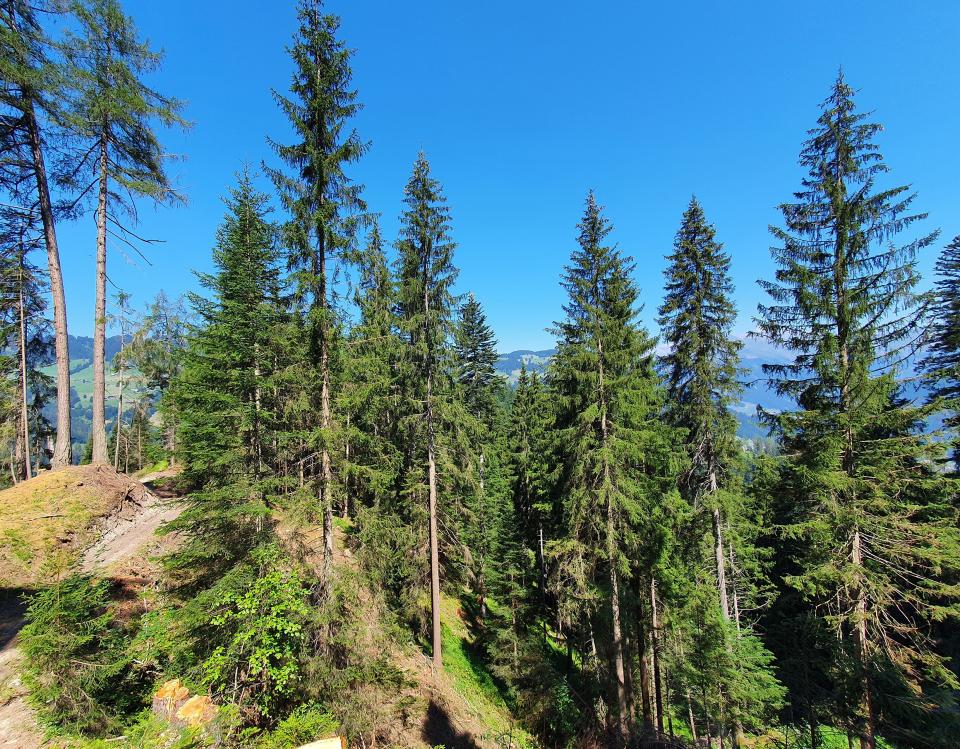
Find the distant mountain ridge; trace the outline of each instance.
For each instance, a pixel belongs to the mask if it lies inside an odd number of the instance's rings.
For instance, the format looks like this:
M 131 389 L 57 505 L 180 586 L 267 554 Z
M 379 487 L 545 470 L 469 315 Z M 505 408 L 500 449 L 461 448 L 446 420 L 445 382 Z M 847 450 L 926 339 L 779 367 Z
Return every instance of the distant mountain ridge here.
M 789 399 L 779 395 L 767 386 L 767 377 L 762 370 L 763 364 L 786 362 L 784 354 L 760 341 L 747 338 L 741 353 L 741 366 L 744 370 L 741 380 L 744 386 L 741 402 L 733 407 L 739 422 L 738 436 L 748 441 L 761 441 L 767 439 L 768 428 L 761 424 L 757 412 L 758 405 L 773 413 L 791 407 L 792 403 Z M 522 366 L 525 365 L 528 371 L 544 374 L 557 349 L 533 350 L 521 349 L 501 354 L 495 366 L 498 372 L 502 374 L 510 385 L 516 384 Z

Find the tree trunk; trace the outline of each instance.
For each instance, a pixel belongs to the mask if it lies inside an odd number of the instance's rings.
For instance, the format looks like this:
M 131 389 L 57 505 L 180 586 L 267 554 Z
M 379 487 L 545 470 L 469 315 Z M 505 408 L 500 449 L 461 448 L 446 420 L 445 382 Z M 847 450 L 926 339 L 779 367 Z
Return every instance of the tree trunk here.
M 644 620 L 644 610 L 641 603 L 642 597 L 642 585 L 638 583 L 636 593 L 636 633 L 637 653 L 640 676 L 641 704 L 644 725 L 645 729 L 653 729 L 655 722 L 651 694 L 651 688 L 649 670 L 647 666 L 648 646 L 648 635 Z
M 619 595 L 619 577 L 614 560 L 611 555 L 610 564 L 612 642 L 614 672 L 618 711 L 617 720 L 617 730 L 620 740 L 624 746 L 629 742 L 629 702 L 625 680 L 624 652 L 621 622 L 621 615 Z M 612 507 L 608 502 L 608 545 L 612 556 L 612 537 L 609 532 L 613 522 Z
M 435 430 L 433 406 L 433 354 L 429 326 L 430 315 L 429 276 L 425 261 L 423 271 L 423 294 L 426 344 L 428 350 L 426 364 L 426 407 L 425 412 L 427 432 L 429 537 L 430 553 L 433 669 L 438 672 L 442 667 L 440 599 L 439 550 L 437 511 L 437 489 L 435 443 Z
M 428 377 L 427 386 L 428 457 L 429 536 L 431 575 L 432 641 L 433 653 L 433 668 L 439 671 L 442 667 L 440 601 L 439 553 L 438 544 L 437 495 L 436 466 L 431 397 L 431 377 Z
M 328 443 L 330 439 L 331 421 L 330 369 L 329 364 L 328 316 L 325 239 L 323 227 L 318 227 L 318 251 L 314 257 L 315 271 L 318 281 L 318 289 L 315 303 L 320 309 L 319 333 L 321 382 L 321 430 L 322 434 L 321 455 L 321 484 L 320 497 L 324 515 L 324 568 L 323 577 L 324 585 L 329 588 L 332 574 L 333 544 L 332 466 Z
M 610 597 L 613 666 L 617 701 L 617 729 L 618 737 L 622 745 L 626 746 L 630 739 L 630 725 L 629 700 L 626 687 L 619 586 L 619 577 L 617 569 L 616 524 L 615 512 L 611 494 L 613 482 L 609 463 L 605 457 L 603 463 L 603 481 L 606 509 L 606 547 L 611 590 Z M 598 361 L 598 388 L 600 411 L 599 415 L 602 447 L 606 450 L 609 439 L 608 413 L 605 390 L 604 358 L 602 340 L 597 340 Z
M 651 652 L 652 658 L 655 713 L 657 731 L 662 734 L 664 729 L 663 718 L 663 707 L 659 658 L 659 632 L 658 607 L 655 578 L 651 575 L 650 589 L 651 607 Z
M 115 439 L 114 460 L 113 462 L 115 470 L 119 471 L 119 454 L 123 408 L 123 394 L 125 383 L 124 331 L 122 329 L 121 336 L 119 383 L 117 414 L 115 421 Z
M 861 749 L 876 749 L 875 731 L 875 718 L 869 673 L 869 644 L 866 623 L 867 608 L 866 593 L 862 581 L 858 579 L 855 585 L 855 606 L 854 641 L 860 676 L 860 710 L 861 716 L 860 743 Z M 859 528 L 854 530 L 852 545 L 852 564 L 860 571 L 863 565 L 862 556 L 862 542 Z
M 25 94 L 26 103 L 25 110 L 38 195 L 38 201 L 44 232 L 44 237 L 47 253 L 51 297 L 53 305 L 57 379 L 57 424 L 56 437 L 51 464 L 54 469 L 72 464 L 70 393 L 70 362 L 68 342 L 68 329 L 65 297 L 55 223 L 42 149 L 40 132 L 32 100 Z
M 21 244 L 20 253 L 20 280 L 18 298 L 19 326 L 19 363 L 20 373 L 21 436 L 23 443 L 23 453 L 24 475 L 27 480 L 32 479 L 28 398 L 27 375 L 27 360 L 26 351 L 27 345 L 24 297 L 24 250 Z
M 105 365 L 106 297 L 107 222 L 108 170 L 108 127 L 104 122 L 100 140 L 99 177 L 100 181 L 96 219 L 97 229 L 95 301 L 93 356 L 92 438 L 92 463 L 108 463 L 108 449 L 105 422 Z

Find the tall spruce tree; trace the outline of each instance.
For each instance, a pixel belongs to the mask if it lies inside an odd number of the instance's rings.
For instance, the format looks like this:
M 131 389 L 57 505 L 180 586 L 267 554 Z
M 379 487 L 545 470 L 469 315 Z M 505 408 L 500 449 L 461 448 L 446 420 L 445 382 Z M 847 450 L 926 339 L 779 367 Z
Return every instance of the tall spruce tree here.
M 492 577 L 497 577 L 499 541 L 505 537 L 505 525 L 512 513 L 507 494 L 505 455 L 505 421 L 502 407 L 504 384 L 495 367 L 497 360 L 496 339 L 480 304 L 470 293 L 462 306 L 454 337 L 455 365 L 460 397 L 470 417 L 467 421 L 469 436 L 468 464 L 471 487 L 466 502 L 468 512 L 464 526 L 464 539 L 469 549 L 468 566 L 473 586 L 478 597 L 479 617 L 485 619 L 487 612 L 486 600 Z
M 459 272 L 452 263 L 455 244 L 452 239 L 449 210 L 439 182 L 431 176 L 430 166 L 424 154 L 420 152 L 404 192 L 405 209 L 401 216 L 400 236 L 397 242 L 398 314 L 403 343 L 404 430 L 408 445 L 406 461 L 409 471 L 404 490 L 407 495 L 422 501 L 425 487 L 429 534 L 432 652 L 434 668 L 441 669 L 440 580 L 438 465 L 443 427 L 449 416 L 455 300 L 451 290 Z
M 936 240 L 936 232 L 895 244 L 895 238 L 925 217 L 911 211 L 914 196 L 906 186 L 879 189 L 874 182 L 888 171 L 874 140 L 881 127 L 855 108 L 853 91 L 840 74 L 799 157 L 807 173 L 795 202 L 780 206 L 785 226 L 770 229 L 779 244 L 771 250 L 778 267 L 775 281 L 760 282 L 772 301 L 759 307 L 759 330 L 765 338 L 793 353 L 792 363 L 765 366 L 778 392 L 795 397 L 799 408 L 771 417 L 788 455 L 784 491 L 792 495 L 791 515 L 779 519 L 785 536 L 801 540 L 797 572 L 784 581 L 800 590 L 841 640 L 842 651 L 849 654 L 835 688 L 849 690 L 855 730 L 863 749 L 875 749 L 878 724 L 897 730 L 885 717 L 877 680 L 882 676 L 903 682 L 919 694 L 925 684 L 953 682 L 928 635 L 928 622 L 957 614 L 955 590 L 946 582 L 960 564 L 952 492 L 945 478 L 929 468 L 939 448 L 919 429 L 929 410 L 911 406 L 900 397 L 898 365 L 911 351 L 920 334 L 921 297 L 916 296 L 916 254 Z
M 52 3 L 5 0 L 0 6 L 0 155 L 0 185 L 20 207 L 38 213 L 42 224 L 53 310 L 56 374 L 57 428 L 52 460 L 52 468 L 59 468 L 72 463 L 70 362 L 66 305 L 56 228 L 57 217 L 50 189 L 51 176 L 46 158 L 49 136 L 59 132 L 58 124 L 62 121 L 61 103 L 64 89 L 62 67 L 51 59 L 51 42 L 42 27 L 41 18 L 49 16 L 57 8 Z
M 553 483 L 552 415 L 547 392 L 536 372 L 528 372 L 524 362 L 519 374 L 511 407 L 507 445 L 510 462 L 511 489 L 515 516 L 519 525 L 519 533 L 527 548 L 532 551 L 536 559 L 538 596 L 541 609 L 541 616 L 546 617 L 547 574 L 545 551 L 546 540 L 553 537 L 554 510 Z
M 183 369 L 171 386 L 180 419 L 179 455 L 189 480 L 200 489 L 190 494 L 184 511 L 171 527 L 186 532 L 187 542 L 169 561 L 191 584 L 208 585 L 262 541 L 270 530 L 268 506 L 272 472 L 272 424 L 277 409 L 271 398 L 276 352 L 272 349 L 284 319 L 274 227 L 267 221 L 267 197 L 255 191 L 250 176 L 244 173 L 226 201 L 227 213 L 217 233 L 213 274 L 197 274 L 207 295 L 190 295 L 198 323 L 185 351 Z
M 400 385 L 396 373 L 400 352 L 396 313 L 397 289 L 386 257 L 378 222 L 373 221 L 367 243 L 357 258 L 360 277 L 354 300 L 360 317 L 348 336 L 344 378 L 337 404 L 344 418 L 343 440 L 344 464 L 343 468 L 346 493 L 344 511 L 349 511 L 348 503 L 352 500 L 368 507 L 379 506 L 394 490 L 399 472 L 400 452 L 396 437 Z
M 659 500 L 650 493 L 645 473 L 651 463 L 650 447 L 656 439 L 650 430 L 660 408 L 653 365 L 653 340 L 636 324 L 639 291 L 630 276 L 634 264 L 607 241 L 612 228 L 591 192 L 588 196 L 584 216 L 578 224 L 578 244 L 561 282 L 569 298 L 564 306 L 565 318 L 554 327 L 559 341 L 552 372 L 552 385 L 560 402 L 561 487 L 567 536 L 556 548 L 566 568 L 580 570 L 581 590 L 567 588 L 562 594 L 583 601 L 596 600 L 609 624 L 610 687 L 614 742 L 625 746 L 632 737 L 631 655 L 626 648 L 625 604 L 641 514 Z
M 338 263 L 353 244 L 358 223 L 366 211 L 361 186 L 350 181 L 345 169 L 359 160 L 368 147 L 348 124 L 361 108 L 351 84 L 351 52 L 338 37 L 339 17 L 324 13 L 321 0 L 302 0 L 297 11 L 300 24 L 290 51 L 295 67 L 288 97 L 275 92 L 274 97 L 293 128 L 295 142 L 287 144 L 269 141 L 288 171 L 267 168 L 290 219 L 284 230 L 290 268 L 295 270 L 301 296 L 308 299 L 307 330 L 309 339 L 308 364 L 318 380 L 314 406 L 319 418 L 308 424 L 313 432 L 307 448 L 319 458 L 319 474 L 314 473 L 324 519 L 325 543 L 325 580 L 330 580 L 333 550 L 333 469 L 334 421 L 332 411 L 332 351 L 337 325 L 336 305 L 332 295 Z M 309 465 L 315 465 L 314 454 L 300 457 Z
M 931 312 L 932 326 L 930 343 L 922 364 L 929 384 L 931 397 L 941 400 L 941 406 L 948 414 L 944 424 L 954 432 L 952 458 L 954 474 L 960 472 L 960 444 L 956 432 L 960 424 L 960 236 L 956 236 L 943 250 L 936 265 L 937 274 L 935 303 Z
M 674 424 L 685 431 L 690 463 L 682 481 L 688 500 L 693 506 L 703 502 L 710 505 L 715 547 L 715 567 L 722 614 L 727 621 L 733 619 L 724 538 L 724 526 L 719 495 L 720 488 L 728 480 L 738 448 L 736 437 L 737 422 L 730 410 L 742 387 L 738 381 L 739 351 L 743 345 L 731 337 L 736 314 L 732 299 L 733 287 L 729 277 L 730 257 L 724 251 L 696 198 L 692 198 L 683 216 L 666 273 L 665 299 L 659 310 L 662 336 L 670 351 L 663 357 L 667 395 L 667 413 Z
M 67 36 L 65 47 L 72 68 L 73 102 L 67 114 L 68 125 L 83 142 L 82 157 L 70 168 L 69 181 L 80 188 L 79 202 L 89 194 L 96 194 L 97 247 L 96 251 L 92 420 L 93 462 L 104 463 L 109 461 L 105 420 L 105 366 L 107 251 L 109 234 L 131 247 L 140 241 L 120 215 L 136 222 L 136 199 L 146 198 L 160 204 L 182 199 L 172 186 L 165 169 L 165 154 L 155 132 L 155 124 L 185 126 L 181 102 L 157 92 L 145 83 L 146 77 L 157 69 L 162 57 L 139 39 L 133 20 L 124 13 L 117 0 L 84 0 L 73 4 L 72 11 L 79 24 L 79 34 Z
M 724 656 L 714 660 L 710 677 L 700 672 L 694 679 L 712 681 L 720 690 L 701 706 L 704 711 L 718 701 L 713 720 L 730 719 L 739 741 L 743 721 L 770 711 L 764 700 L 748 699 L 738 685 L 763 683 L 756 671 L 769 663 L 770 657 L 742 619 L 741 608 L 747 603 L 738 573 L 746 556 L 732 544 L 731 527 L 740 528 L 753 517 L 738 518 L 745 499 L 738 490 L 743 463 L 736 434 L 737 421 L 731 410 L 742 388 L 738 380 L 740 342 L 731 337 L 737 311 L 732 300 L 733 286 L 729 276 L 730 256 L 725 253 L 696 198 L 692 198 L 683 216 L 666 272 L 666 296 L 659 310 L 662 336 L 669 349 L 662 359 L 667 395 L 666 417 L 683 433 L 689 461 L 681 479 L 681 489 L 694 512 L 689 530 L 695 540 L 702 537 L 702 519 L 708 515 L 712 541 L 709 558 L 688 560 L 686 584 L 697 585 L 702 564 L 712 567 L 720 619 L 705 615 L 696 592 L 690 594 L 694 609 L 687 609 L 698 623 L 697 636 L 688 649 L 693 656 L 703 655 L 710 634 L 719 639 Z M 702 551 L 696 542 L 691 548 L 697 557 Z M 766 693 L 775 699 L 779 695 L 775 688 Z

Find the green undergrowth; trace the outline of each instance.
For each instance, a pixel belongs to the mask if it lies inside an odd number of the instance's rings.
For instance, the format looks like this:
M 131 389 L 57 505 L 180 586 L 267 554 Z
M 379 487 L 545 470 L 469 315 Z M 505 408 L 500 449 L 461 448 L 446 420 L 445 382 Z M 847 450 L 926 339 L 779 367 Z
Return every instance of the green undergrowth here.
M 443 595 L 441 601 L 441 634 L 443 667 L 455 690 L 464 700 L 473 714 L 488 730 L 487 737 L 499 743 L 512 740 L 513 746 L 523 748 L 537 746 L 536 741 L 518 725 L 511 713 L 504 693 L 474 647 L 475 641 L 461 615 L 459 602 L 451 596 Z

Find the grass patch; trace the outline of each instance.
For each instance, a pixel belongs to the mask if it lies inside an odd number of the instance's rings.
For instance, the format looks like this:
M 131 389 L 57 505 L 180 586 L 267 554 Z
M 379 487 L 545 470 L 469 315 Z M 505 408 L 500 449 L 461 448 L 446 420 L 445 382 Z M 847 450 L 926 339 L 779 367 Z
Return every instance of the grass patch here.
M 518 747 L 534 747 L 536 743 L 533 738 L 519 727 L 510 713 L 507 703 L 494 678 L 482 663 L 473 647 L 473 641 L 466 623 L 461 619 L 459 601 L 444 594 L 441 600 L 441 638 L 443 666 L 455 689 L 478 719 L 488 730 L 487 737 L 494 740 L 512 733 L 513 744 Z
M 105 490 L 95 468 L 84 466 L 42 472 L 34 479 L 0 491 L 0 587 L 30 587 L 57 579 L 76 559 L 77 554 L 92 538 L 92 526 L 95 519 L 109 512 L 116 499 L 116 490 Z

